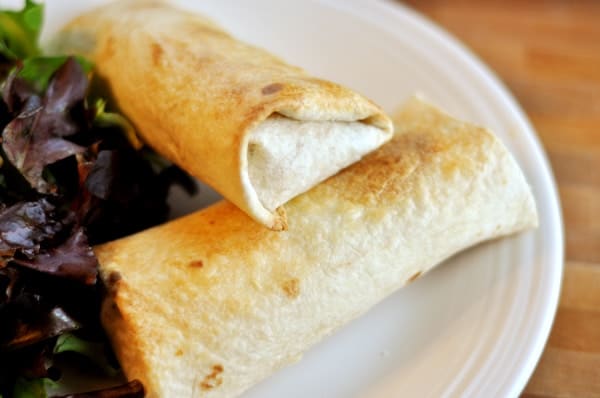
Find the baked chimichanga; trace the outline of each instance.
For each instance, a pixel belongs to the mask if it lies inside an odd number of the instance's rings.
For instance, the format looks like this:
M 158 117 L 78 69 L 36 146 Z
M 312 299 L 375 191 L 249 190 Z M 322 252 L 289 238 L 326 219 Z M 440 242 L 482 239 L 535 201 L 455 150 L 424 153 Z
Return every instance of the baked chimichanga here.
M 392 138 L 392 123 L 379 107 L 350 89 L 312 77 L 299 68 L 289 65 L 265 51 L 238 41 L 201 16 L 176 9 L 164 2 L 149 0 L 122 0 L 92 11 L 71 22 L 55 40 L 55 51 L 81 53 L 94 61 L 97 72 L 108 85 L 119 107 L 137 127 L 141 135 L 155 150 L 212 187 L 256 220 L 275 230 L 286 229 L 285 215 L 278 207 L 352 163 Z
M 416 99 L 409 102 L 397 116 L 398 132 L 391 142 L 286 205 L 290 225 L 287 231 L 273 232 L 250 220 L 247 215 L 228 202 L 221 202 L 199 212 L 124 239 L 95 248 L 109 293 L 103 309 L 103 322 L 127 376 L 143 380 L 150 397 L 234 397 L 283 366 L 298 360 L 305 350 L 400 287 L 461 250 L 482 241 L 517 232 L 537 225 L 537 214 L 532 193 L 518 165 L 500 141 L 487 130 L 454 119 Z

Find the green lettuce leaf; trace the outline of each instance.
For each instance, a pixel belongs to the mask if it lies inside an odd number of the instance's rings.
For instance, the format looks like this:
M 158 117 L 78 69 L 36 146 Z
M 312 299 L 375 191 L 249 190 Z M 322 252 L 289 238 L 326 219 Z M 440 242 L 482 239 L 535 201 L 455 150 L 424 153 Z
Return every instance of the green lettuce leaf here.
M 107 355 L 108 349 L 104 343 L 85 340 L 69 333 L 67 333 L 62 335 L 58 338 L 53 351 L 56 354 L 68 352 L 76 353 L 85 357 L 93 363 L 108 376 L 113 376 L 117 374 L 118 370 L 111 363 Z
M 15 383 L 13 391 L 12 398 L 48 398 L 47 389 L 56 385 L 56 383 L 50 379 L 46 378 L 42 378 L 30 380 L 23 378 L 19 378 Z
M 140 150 L 143 146 L 143 144 L 139 138 L 134 127 L 125 117 L 118 113 L 108 112 L 105 110 L 106 106 L 106 101 L 103 99 L 98 99 L 95 104 L 95 109 L 94 124 L 99 127 L 103 128 L 110 127 L 117 127 L 122 131 L 132 147 L 136 150 Z
M 39 55 L 40 51 L 38 44 L 38 40 L 41 30 L 43 22 L 43 5 L 35 3 L 31 0 L 26 0 L 24 9 L 20 11 L 0 11 L 0 54 L 5 58 L 14 60 L 26 58 Z
M 28 82 L 37 93 L 41 93 L 45 92 L 51 78 L 58 69 L 68 60 L 69 56 L 37 56 L 28 58 L 22 61 L 22 66 L 18 72 L 17 76 L 22 78 Z M 78 62 L 86 74 L 89 74 L 93 68 L 93 64 L 83 57 L 79 56 L 72 57 Z

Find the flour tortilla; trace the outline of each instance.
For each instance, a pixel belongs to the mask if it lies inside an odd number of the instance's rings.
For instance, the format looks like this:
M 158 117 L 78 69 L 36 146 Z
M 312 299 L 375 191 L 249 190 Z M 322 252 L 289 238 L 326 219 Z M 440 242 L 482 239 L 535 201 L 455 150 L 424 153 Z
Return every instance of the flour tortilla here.
M 285 213 L 277 208 L 291 199 L 361 158 L 390 139 L 392 135 L 392 122 L 377 105 L 353 91 L 333 83 L 312 77 L 301 69 L 290 65 L 261 49 L 245 44 L 230 36 L 210 21 L 198 15 L 179 10 L 161 1 L 143 0 L 123 0 L 112 3 L 73 20 L 54 41 L 53 51 L 79 53 L 92 59 L 97 72 L 107 83 L 118 106 L 137 127 L 143 139 L 157 151 L 196 177 L 208 184 L 256 220 L 273 229 L 280 230 L 286 227 Z
M 290 226 L 288 231 L 273 232 L 251 221 L 242 211 L 225 201 L 184 218 L 96 248 L 102 275 L 110 293 L 104 304 L 102 319 L 127 377 L 141 379 L 150 397 L 234 397 L 282 367 L 298 360 L 307 349 L 402 286 L 410 282 L 459 251 L 477 243 L 537 226 L 537 216 L 534 199 L 521 171 L 504 146 L 489 131 L 457 120 L 414 98 L 397 114 L 398 133 L 390 143 L 286 205 Z

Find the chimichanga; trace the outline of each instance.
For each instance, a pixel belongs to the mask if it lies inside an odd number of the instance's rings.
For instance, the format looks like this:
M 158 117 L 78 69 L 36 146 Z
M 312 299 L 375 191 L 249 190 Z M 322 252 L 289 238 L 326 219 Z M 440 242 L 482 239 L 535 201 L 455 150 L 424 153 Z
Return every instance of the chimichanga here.
M 363 313 L 381 299 L 458 251 L 482 241 L 517 232 L 537 225 L 537 214 L 532 193 L 519 167 L 500 141 L 487 130 L 454 119 L 416 99 L 409 102 L 397 116 L 398 132 L 391 142 L 286 205 L 290 226 L 288 231 L 272 232 L 255 223 L 229 202 L 221 202 L 199 212 L 127 238 L 95 248 L 109 293 L 101 317 L 127 376 L 142 380 L 151 397 L 234 397 L 279 368 L 298 360 L 304 351 L 343 324 Z
M 265 51 L 238 41 L 201 16 L 179 10 L 161 1 L 145 0 L 124 0 L 113 2 L 78 18 L 69 24 L 55 40 L 54 51 L 82 53 L 94 61 L 97 73 L 105 80 L 121 110 L 134 122 L 145 141 L 158 152 L 212 187 L 256 220 L 273 229 L 280 230 L 286 227 L 285 213 L 277 209 L 289 200 L 351 164 L 389 140 L 392 135 L 392 123 L 379 107 L 359 94 L 333 83 L 313 78 L 301 69 L 287 64 Z

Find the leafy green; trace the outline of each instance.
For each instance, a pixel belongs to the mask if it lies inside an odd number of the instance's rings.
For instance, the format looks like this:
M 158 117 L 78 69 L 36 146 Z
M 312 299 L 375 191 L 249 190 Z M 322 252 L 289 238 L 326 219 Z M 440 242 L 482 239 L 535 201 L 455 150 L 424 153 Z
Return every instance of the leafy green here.
M 40 379 L 28 380 L 23 378 L 19 378 L 15 384 L 13 392 L 13 398 L 44 398 L 47 396 L 46 391 L 44 384 L 44 379 Z
M 19 378 L 16 382 L 13 391 L 12 398 L 47 398 L 47 389 L 57 384 L 49 378 L 41 378 L 29 380 L 24 378 Z
M 41 31 L 43 20 L 43 5 L 35 3 L 31 0 L 26 0 L 24 9 L 19 11 L 4 11 L 0 12 L 0 55 L 9 59 L 22 59 L 39 55 L 40 51 L 38 44 L 38 39 Z
M 116 127 L 121 129 L 132 147 L 137 150 L 140 150 L 143 146 L 143 144 L 138 137 L 135 129 L 131 123 L 124 117 L 118 113 L 108 112 L 105 110 L 106 106 L 106 101 L 103 99 L 98 99 L 95 104 L 95 112 L 94 123 L 97 127 L 102 128 Z
M 103 288 L 97 277 L 97 261 L 90 246 L 149 228 L 166 220 L 169 208 L 166 199 L 172 184 L 179 184 L 192 195 L 195 191 L 194 181 L 180 169 L 161 158 L 138 139 L 135 128 L 123 115 L 113 112 L 102 98 L 110 98 L 110 90 L 102 91 L 102 79 L 92 73 L 92 63 L 79 56 L 44 56 L 37 42 L 42 28 L 43 5 L 27 0 L 22 11 L 0 11 L 0 398 L 46 398 L 61 383 L 69 383 L 61 372 L 75 363 L 88 361 L 109 376 L 116 375 L 117 365 L 99 322 Z M 142 398 L 145 390 L 138 380 L 124 385 L 98 391 L 67 395 L 62 398 Z
M 23 83 L 21 79 L 12 78 L 3 91 L 8 99 L 9 109 L 13 108 L 15 116 L 4 128 L 2 134 L 2 148 L 7 159 L 20 172 L 38 193 L 50 193 L 54 188 L 42 176 L 45 167 L 76 154 L 83 154 L 86 148 L 67 139 L 86 127 L 85 99 L 88 87 L 88 79 L 80 64 L 69 56 L 53 75 L 43 96 L 34 95 L 26 88 L 28 83 Z
M 17 76 L 22 78 L 29 83 L 36 92 L 41 93 L 45 91 L 51 78 L 60 67 L 68 60 L 69 56 L 38 56 L 25 59 L 22 63 L 22 66 L 18 72 Z M 93 64 L 85 58 L 78 56 L 74 56 L 75 59 L 86 73 L 90 73 L 93 68 Z
M 53 350 L 54 354 L 58 354 L 68 352 L 79 354 L 87 358 L 108 376 L 115 376 L 119 370 L 113 367 L 107 355 L 107 346 L 102 342 L 88 341 L 69 333 L 60 335 Z

